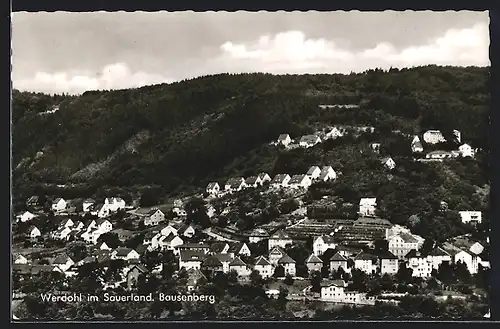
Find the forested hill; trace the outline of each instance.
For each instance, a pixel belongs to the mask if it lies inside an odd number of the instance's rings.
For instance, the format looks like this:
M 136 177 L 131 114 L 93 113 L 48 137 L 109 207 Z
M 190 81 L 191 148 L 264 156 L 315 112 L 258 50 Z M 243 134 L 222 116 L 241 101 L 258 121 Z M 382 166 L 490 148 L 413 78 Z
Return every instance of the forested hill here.
M 202 77 L 169 85 L 165 84 L 125 90 L 87 92 L 80 96 L 55 96 L 13 91 L 13 163 L 15 188 L 25 190 L 39 182 L 63 184 L 83 182 L 99 186 L 136 186 L 159 185 L 165 194 L 197 186 L 204 187 L 209 180 L 216 179 L 221 180 L 236 174 L 252 174 L 264 169 L 272 174 L 284 167 L 277 168 L 285 156 L 267 145 L 284 132 L 296 137 L 313 131 L 318 123 L 374 126 L 377 132 L 375 136 L 383 144 L 393 130 L 411 134 L 427 129 L 460 130 L 464 139 L 475 147 L 487 149 L 488 113 L 489 105 L 488 68 L 465 68 L 429 66 L 411 69 L 371 70 L 361 74 L 339 75 L 315 75 L 225 74 Z M 359 104 L 359 108 L 320 109 L 319 104 Z

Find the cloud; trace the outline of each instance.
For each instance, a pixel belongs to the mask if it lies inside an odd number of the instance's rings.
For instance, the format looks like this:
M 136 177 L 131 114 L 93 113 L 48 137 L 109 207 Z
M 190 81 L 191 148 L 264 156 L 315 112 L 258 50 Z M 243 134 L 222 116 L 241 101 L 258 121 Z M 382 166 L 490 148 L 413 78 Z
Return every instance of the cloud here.
M 489 33 L 487 24 L 479 23 L 469 28 L 461 29 L 450 29 L 441 36 L 431 40 L 427 44 L 411 46 L 398 51 L 391 43 L 382 42 L 370 49 L 356 52 L 341 48 L 333 40 L 321 39 L 308 39 L 305 34 L 300 31 L 289 31 L 277 34 L 273 36 L 265 35 L 252 42 L 244 43 L 226 42 L 220 46 L 221 55 L 218 61 L 224 64 L 225 68 L 249 72 L 290 73 L 322 73 L 337 72 L 346 73 L 352 71 L 358 72 L 371 68 L 407 67 L 432 64 L 443 65 L 472 66 L 489 66 Z
M 53 73 L 41 72 L 37 72 L 32 78 L 17 79 L 13 79 L 13 87 L 20 90 L 24 90 L 37 91 L 51 93 L 63 93 L 78 94 L 90 90 L 105 90 L 131 88 L 161 83 L 168 83 L 174 81 L 156 73 L 150 73 L 139 71 L 133 73 L 125 63 L 115 63 L 104 67 L 99 73 L 93 74 L 87 70 L 82 71 L 74 70 L 70 72 L 57 72 Z

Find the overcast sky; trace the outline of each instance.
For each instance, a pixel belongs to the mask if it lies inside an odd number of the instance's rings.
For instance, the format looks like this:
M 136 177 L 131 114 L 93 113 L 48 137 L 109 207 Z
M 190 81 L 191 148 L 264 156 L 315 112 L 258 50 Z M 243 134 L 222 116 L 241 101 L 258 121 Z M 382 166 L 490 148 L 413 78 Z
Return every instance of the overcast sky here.
M 235 13 L 219 12 L 196 13 L 192 12 L 153 12 L 39 13 L 15 12 L 12 16 L 12 80 L 15 89 L 56 93 L 80 93 L 87 90 L 128 88 L 226 72 L 313 73 L 342 73 L 357 72 L 372 68 L 407 67 L 430 64 L 470 66 L 489 66 L 489 18 L 487 12 L 411 12 L 295 12 L 239 12 Z

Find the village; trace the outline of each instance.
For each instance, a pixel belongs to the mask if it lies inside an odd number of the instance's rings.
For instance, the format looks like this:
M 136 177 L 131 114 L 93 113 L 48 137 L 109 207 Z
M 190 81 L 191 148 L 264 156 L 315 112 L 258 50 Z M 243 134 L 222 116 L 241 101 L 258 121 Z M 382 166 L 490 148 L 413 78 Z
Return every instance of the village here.
M 119 277 L 112 281 L 102 282 L 103 290 L 123 288 L 134 292 L 140 275 L 160 275 L 164 269 L 161 261 L 150 270 L 141 262 L 148 253 L 171 252 L 176 259 L 176 272 L 184 272 L 188 276 L 187 291 L 195 292 L 199 283 L 215 273 L 233 274 L 242 282 L 249 282 L 252 276 L 259 275 L 269 296 L 277 298 L 283 287 L 290 286 L 287 298 L 293 300 L 318 300 L 323 302 L 356 305 L 374 305 L 376 301 L 397 303 L 397 298 L 409 292 L 380 291 L 376 293 L 357 290 L 353 280 L 354 275 L 399 277 L 407 273 L 412 277 L 430 281 L 442 267 L 464 266 L 471 275 L 476 275 L 481 269 L 490 267 L 489 261 L 480 259 L 486 243 L 475 241 L 468 235 L 458 236 L 441 244 L 426 245 L 425 239 L 411 232 L 409 228 L 393 224 L 388 220 L 377 216 L 377 198 L 367 196 L 360 199 L 357 208 L 357 218 L 332 218 L 329 214 L 333 196 L 326 195 L 318 202 L 307 203 L 301 198 L 314 183 L 341 181 L 342 175 L 329 165 L 320 166 L 312 164 L 309 170 L 301 174 L 291 175 L 284 173 L 271 176 L 264 172 L 248 177 L 234 177 L 222 184 L 211 181 L 200 194 L 175 200 L 170 204 L 147 207 L 128 204 L 120 196 L 108 196 L 101 204 L 93 199 L 67 200 L 61 197 L 46 201 L 35 195 L 26 200 L 26 210 L 15 215 L 13 243 L 13 270 L 21 281 L 14 284 L 14 296 L 22 295 L 24 281 L 45 272 L 57 271 L 69 278 L 77 276 L 80 268 L 90 263 L 108 267 L 111 261 L 121 260 L 123 265 Z M 280 220 L 261 225 L 236 223 L 234 211 L 238 197 L 252 193 L 263 199 L 275 198 L 279 204 L 285 200 L 295 200 L 296 206 Z M 414 135 L 411 147 L 416 161 L 437 160 L 459 157 L 474 157 L 474 150 L 467 144 L 461 144 L 457 151 L 434 151 L 424 154 L 421 138 L 426 145 L 444 142 L 446 138 L 438 131 L 427 131 L 420 137 Z M 288 134 L 282 134 L 272 145 L 286 148 L 313 147 L 325 140 L 338 138 L 346 132 L 334 126 L 321 134 L 302 136 L 297 145 Z M 472 226 L 482 222 L 482 212 L 472 209 L 461 209 L 460 214 L 462 222 Z M 393 170 L 397 165 L 391 157 L 385 157 L 379 160 L 386 170 Z M 68 252 L 77 244 L 84 249 L 78 258 Z M 309 285 L 309 278 L 320 275 L 320 285 Z M 207 224 L 191 219 L 198 216 L 208 219 Z M 246 215 L 259 215 L 260 209 L 251 209 Z M 376 154 L 381 144 L 371 143 L 371 148 Z M 210 225 L 225 220 L 227 225 Z M 460 132 L 454 131 L 456 138 L 460 143 Z M 441 201 L 442 208 L 446 208 L 446 202 Z M 43 221 L 51 220 L 50 226 Z

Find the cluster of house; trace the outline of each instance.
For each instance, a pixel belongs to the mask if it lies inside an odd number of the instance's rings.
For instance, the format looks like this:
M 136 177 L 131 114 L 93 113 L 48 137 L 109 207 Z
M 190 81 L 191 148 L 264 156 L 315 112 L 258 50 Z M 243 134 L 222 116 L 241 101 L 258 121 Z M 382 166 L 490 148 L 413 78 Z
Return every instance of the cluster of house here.
M 51 233 L 50 237 L 55 240 L 62 240 L 66 241 L 71 240 L 82 240 L 89 243 L 96 244 L 100 236 L 108 232 L 112 231 L 113 227 L 112 223 L 108 220 L 103 218 L 94 219 L 87 222 L 86 224 L 81 221 L 76 221 L 76 222 L 69 218 L 61 220 L 58 229 Z
M 425 154 L 425 159 L 432 160 L 440 160 L 449 158 L 464 157 L 468 157 L 472 158 L 475 156 L 476 150 L 472 148 L 468 143 L 464 143 L 459 146 L 457 150 L 448 151 L 438 150 L 432 151 Z M 428 130 L 422 134 L 422 139 L 426 144 L 433 145 L 446 142 L 446 139 L 440 130 Z M 423 144 L 419 136 L 415 135 L 412 140 L 411 147 L 413 153 L 419 154 L 424 152 Z M 461 134 L 458 130 L 454 130 L 453 133 L 456 142 L 461 143 Z
M 245 179 L 244 177 L 230 178 L 225 184 L 223 190 L 217 182 L 210 182 L 206 188 L 206 193 L 212 196 L 221 196 L 225 194 L 242 190 L 246 188 L 254 188 L 268 184 L 273 188 L 288 188 L 292 189 L 307 188 L 315 181 L 322 181 L 324 182 L 337 179 L 337 174 L 331 166 L 325 166 L 321 168 L 318 166 L 311 166 L 306 174 L 299 174 L 291 176 L 288 174 L 277 174 L 273 179 L 266 173 L 261 173 L 256 176 L 251 176 Z

